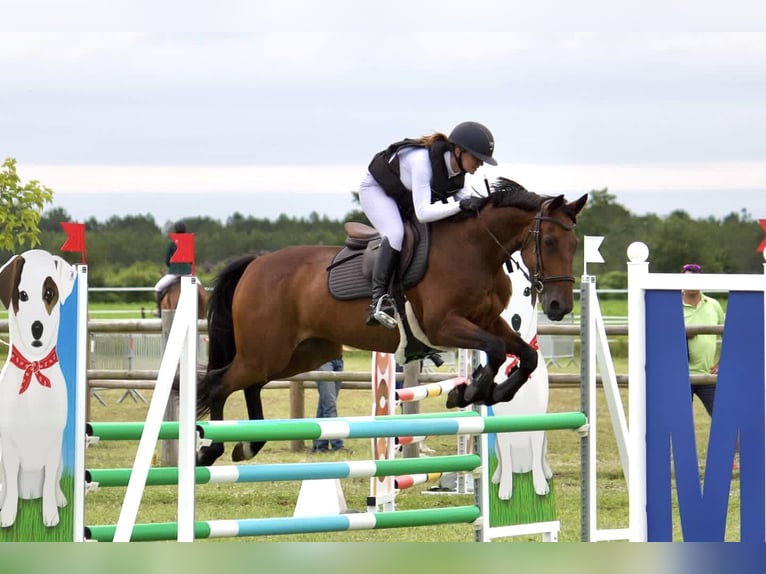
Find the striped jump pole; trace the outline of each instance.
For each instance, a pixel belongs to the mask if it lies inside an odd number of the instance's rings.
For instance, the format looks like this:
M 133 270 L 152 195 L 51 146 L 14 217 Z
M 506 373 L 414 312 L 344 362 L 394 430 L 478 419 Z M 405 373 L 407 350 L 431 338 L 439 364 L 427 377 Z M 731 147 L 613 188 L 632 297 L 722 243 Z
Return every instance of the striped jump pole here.
M 499 416 L 482 416 L 474 411 L 465 412 L 366 417 L 355 417 L 293 420 L 287 419 L 219 421 L 202 421 L 197 424 L 197 429 L 201 437 L 216 442 L 305 440 L 343 438 L 373 438 L 397 435 L 408 436 L 434 435 L 473 434 L 543 430 L 577 429 L 588 423 L 585 415 L 580 412 L 546 413 L 531 415 Z M 89 435 L 104 440 L 138 440 L 143 432 L 143 423 L 112 423 L 89 423 L 88 428 Z M 178 422 L 166 422 L 161 425 L 160 437 L 167 439 L 178 438 Z
M 457 377 L 447 380 L 396 390 L 395 394 L 397 403 L 404 403 L 420 401 L 440 396 L 447 393 L 456 386 L 467 383 L 467 379 L 463 377 Z M 444 473 L 434 473 L 400 476 L 394 479 L 394 488 L 399 489 L 407 488 L 440 479 Z M 395 442 L 398 446 L 423 442 L 427 437 L 396 437 Z
M 436 397 L 448 392 L 456 386 L 467 383 L 466 377 L 456 377 L 446 380 L 397 390 L 395 395 L 398 402 L 407 402 L 420 401 L 429 398 Z
M 455 455 L 414 459 L 324 462 L 314 463 L 296 463 L 199 467 L 195 469 L 196 484 L 211 484 L 323 479 L 364 478 L 405 474 L 427 474 L 454 471 L 472 471 L 481 465 L 481 459 L 477 454 L 459 456 Z M 86 473 L 86 482 L 92 484 L 98 483 L 99 487 L 127 486 L 132 469 L 88 469 Z M 150 468 L 146 483 L 151 486 L 164 485 L 174 485 L 178 483 L 178 468 L 174 467 Z
M 423 435 L 419 436 L 403 436 L 395 437 L 395 445 L 400 446 L 409 445 L 411 444 L 422 443 L 427 437 Z
M 94 442 L 101 440 L 109 441 L 116 440 L 140 440 L 146 424 L 142 422 L 91 422 L 86 424 L 86 434 L 89 441 Z M 331 421 L 362 420 L 379 420 L 384 421 L 402 419 L 427 418 L 431 419 L 463 417 L 468 416 L 480 416 L 477 412 L 468 411 L 464 412 L 451 412 L 424 414 L 402 415 L 384 415 L 372 417 L 332 418 L 311 418 L 299 419 L 301 423 L 312 424 Z M 219 424 L 227 425 L 252 423 L 257 424 L 268 423 L 272 424 L 293 423 L 297 419 L 270 419 L 258 421 L 199 421 L 198 429 Z M 179 426 L 178 421 L 165 421 L 160 424 L 159 439 L 170 440 L 178 438 Z M 281 438 L 273 438 L 272 440 L 285 440 Z
M 470 416 L 468 410 L 464 416 L 439 417 L 413 415 L 393 417 L 389 420 L 382 420 L 369 417 L 322 419 L 311 421 L 213 421 L 199 424 L 198 429 L 202 437 L 217 442 L 242 441 L 255 441 L 371 438 L 396 435 L 440 435 L 475 434 L 545 430 L 577 429 L 588 423 L 585 415 L 580 412 L 548 413 L 511 416 Z
M 291 517 L 250 519 L 198 521 L 194 523 L 194 539 L 294 534 L 413 527 L 446 524 L 473 523 L 482 516 L 478 506 L 458 506 L 447 508 L 411 510 L 391 512 L 365 513 L 309 517 Z M 176 539 L 178 531 L 178 523 L 137 524 L 134 526 L 130 541 L 155 541 Z M 85 527 L 85 536 L 87 540 L 109 542 L 113 540 L 116 527 L 109 524 Z
M 399 489 L 403 489 L 437 480 L 443 475 L 443 472 L 435 472 L 431 473 L 423 473 L 397 476 L 394 480 L 395 488 Z

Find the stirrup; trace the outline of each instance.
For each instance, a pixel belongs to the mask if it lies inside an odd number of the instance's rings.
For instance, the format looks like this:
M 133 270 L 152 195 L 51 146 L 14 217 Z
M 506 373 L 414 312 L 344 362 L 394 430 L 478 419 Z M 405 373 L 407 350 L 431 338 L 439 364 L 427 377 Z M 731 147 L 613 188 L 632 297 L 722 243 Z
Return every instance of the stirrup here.
M 395 306 L 388 295 L 384 295 L 378 300 L 372 317 L 381 325 L 387 328 L 392 329 L 397 327 L 398 322 L 395 316 Z

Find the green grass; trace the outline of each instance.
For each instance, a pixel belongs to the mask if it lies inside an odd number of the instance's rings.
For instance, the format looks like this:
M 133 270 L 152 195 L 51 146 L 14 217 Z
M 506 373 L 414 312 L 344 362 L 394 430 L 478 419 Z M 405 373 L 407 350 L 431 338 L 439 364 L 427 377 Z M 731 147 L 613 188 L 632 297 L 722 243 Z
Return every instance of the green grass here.
M 0 528 L 0 542 L 23 542 L 28 541 L 51 542 L 71 542 L 73 538 L 74 512 L 73 505 L 73 476 L 69 474 L 63 474 L 61 480 L 61 487 L 68 501 L 66 506 L 59 508 L 59 524 L 53 527 L 46 527 L 42 520 L 42 499 L 19 500 L 19 504 L 16 519 L 12 526 L 5 528 Z
M 509 501 L 503 501 L 498 498 L 499 486 L 490 482 L 489 489 L 490 523 L 492 527 L 516 524 L 528 524 L 556 520 L 555 493 L 555 480 L 549 480 L 550 492 L 544 496 L 537 495 L 535 492 L 531 473 L 515 474 L 513 478 L 513 493 Z M 493 475 L 497 466 L 497 459 L 494 454 L 489 457 L 489 477 Z

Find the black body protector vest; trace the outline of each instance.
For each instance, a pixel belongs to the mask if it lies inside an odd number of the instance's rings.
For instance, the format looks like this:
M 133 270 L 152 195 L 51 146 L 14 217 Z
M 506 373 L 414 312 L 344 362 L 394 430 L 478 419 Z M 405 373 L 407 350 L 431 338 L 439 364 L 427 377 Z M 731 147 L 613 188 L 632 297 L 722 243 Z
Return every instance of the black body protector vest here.
M 424 145 L 413 139 L 405 139 L 391 145 L 374 156 L 368 168 L 371 175 L 381 186 L 387 195 L 394 198 L 404 221 L 414 218 L 414 206 L 411 192 L 401 183 L 399 160 L 397 152 L 405 147 L 424 147 Z M 431 190 L 431 202 L 440 201 L 444 202 L 464 187 L 465 173 L 449 178 L 444 155 L 452 145 L 445 139 L 441 139 L 434 142 L 429 148 L 429 156 L 432 169 Z

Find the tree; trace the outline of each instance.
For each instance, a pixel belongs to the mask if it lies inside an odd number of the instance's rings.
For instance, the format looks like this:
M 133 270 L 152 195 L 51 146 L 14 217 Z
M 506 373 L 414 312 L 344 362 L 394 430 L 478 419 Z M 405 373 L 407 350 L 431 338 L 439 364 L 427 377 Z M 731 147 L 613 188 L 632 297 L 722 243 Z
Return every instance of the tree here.
M 53 197 L 53 191 L 35 179 L 23 185 L 16 171 L 16 160 L 12 158 L 6 158 L 2 165 L 0 173 L 0 250 L 13 252 L 27 244 L 30 248 L 40 244 L 40 233 L 39 224 L 45 203 L 52 203 Z

